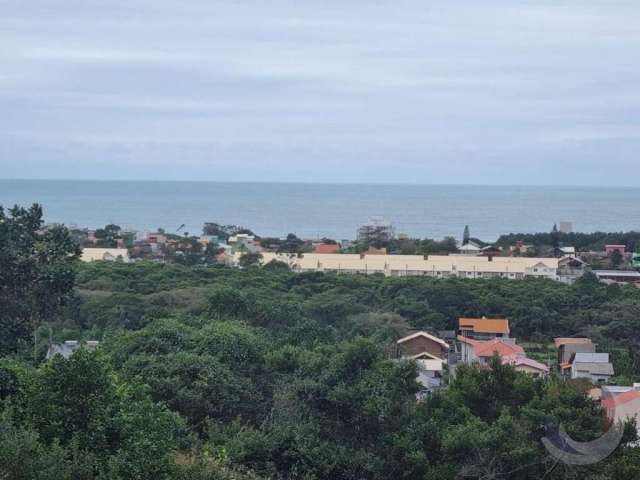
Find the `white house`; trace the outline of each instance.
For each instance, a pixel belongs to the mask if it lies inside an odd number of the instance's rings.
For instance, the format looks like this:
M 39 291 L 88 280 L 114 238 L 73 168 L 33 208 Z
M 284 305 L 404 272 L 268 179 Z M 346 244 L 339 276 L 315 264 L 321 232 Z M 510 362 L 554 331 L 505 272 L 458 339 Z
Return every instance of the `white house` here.
M 594 383 L 604 383 L 610 380 L 614 375 L 613 365 L 609 362 L 609 353 L 589 353 L 579 352 L 575 354 L 571 367 L 571 379 L 582 378 L 586 378 L 590 380 Z
M 475 256 L 479 255 L 482 251 L 482 248 L 474 242 L 470 241 L 469 242 L 461 246 L 459 249 L 461 255 Z

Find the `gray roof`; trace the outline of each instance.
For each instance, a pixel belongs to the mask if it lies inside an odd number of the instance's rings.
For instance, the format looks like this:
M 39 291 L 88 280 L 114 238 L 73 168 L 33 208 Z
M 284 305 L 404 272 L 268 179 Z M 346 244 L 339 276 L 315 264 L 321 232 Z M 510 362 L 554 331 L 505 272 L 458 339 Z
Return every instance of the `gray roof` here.
M 625 393 L 635 389 L 631 386 L 601 386 L 603 393 L 608 393 L 612 395 L 615 395 Z
M 590 374 L 605 375 L 614 376 L 614 371 L 613 367 L 611 363 L 605 363 L 583 362 L 574 362 L 574 368 L 579 372 L 587 372 Z
M 574 363 L 584 362 L 589 363 L 605 363 L 609 362 L 609 354 L 607 353 L 580 352 L 576 352 L 574 359 Z
M 631 278 L 636 278 L 640 279 L 640 273 L 636 271 L 628 270 L 629 271 L 613 270 L 592 270 L 592 273 L 599 277 L 601 276 L 605 276 Z

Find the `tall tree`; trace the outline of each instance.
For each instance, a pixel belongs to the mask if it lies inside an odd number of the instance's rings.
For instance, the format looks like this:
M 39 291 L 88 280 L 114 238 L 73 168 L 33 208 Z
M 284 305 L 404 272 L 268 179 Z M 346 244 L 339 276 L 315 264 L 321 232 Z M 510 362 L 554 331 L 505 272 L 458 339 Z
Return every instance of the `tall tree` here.
M 554 256 L 556 256 L 557 257 L 561 255 L 560 248 L 560 235 L 556 224 L 554 224 L 552 230 L 550 237 L 552 246 L 554 250 Z
M 55 318 L 60 308 L 71 295 L 75 278 L 74 262 L 81 252 L 66 228 L 58 226 L 50 228 L 43 228 L 43 214 L 41 206 L 35 204 L 28 209 L 15 206 L 6 212 L 0 205 L 0 332 L 0 355 L 16 352 L 21 345 L 29 345 L 31 337 L 31 333 L 39 323 Z
M 617 250 L 614 250 L 611 255 L 610 258 L 610 263 L 612 268 L 616 269 L 623 263 L 624 259 L 623 255 Z
M 463 238 L 463 245 L 466 245 L 468 242 L 469 244 L 470 236 L 470 230 L 468 225 L 466 225 L 464 229 Z

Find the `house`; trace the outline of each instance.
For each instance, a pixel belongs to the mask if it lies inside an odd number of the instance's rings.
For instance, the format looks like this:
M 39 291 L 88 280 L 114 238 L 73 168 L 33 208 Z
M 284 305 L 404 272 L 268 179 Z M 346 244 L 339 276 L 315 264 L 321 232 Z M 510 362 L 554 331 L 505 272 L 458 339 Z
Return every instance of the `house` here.
M 233 236 L 229 237 L 227 243 L 233 247 L 234 252 L 247 253 L 257 253 L 263 250 L 260 244 L 259 240 L 256 239 L 254 235 L 244 234 L 238 234 Z
M 566 256 L 558 260 L 557 277 L 560 282 L 571 284 L 585 273 L 589 267 L 586 262 L 579 258 L 574 256 Z
M 82 346 L 87 349 L 91 351 L 95 350 L 100 343 L 97 341 L 91 341 L 81 342 L 74 340 L 68 340 L 61 343 L 52 343 L 49 348 L 47 352 L 45 357 L 47 360 L 52 358 L 56 355 L 60 355 L 66 359 L 70 358 L 73 353 Z
M 636 424 L 636 429 L 640 431 L 640 390 L 634 386 L 623 393 L 612 395 L 608 394 L 603 388 L 601 403 L 609 420 L 616 424 L 633 419 Z
M 526 254 L 533 248 L 534 248 L 532 245 L 526 244 L 521 240 L 519 240 L 514 243 L 516 244 L 509 246 L 509 250 L 511 254 Z
M 524 356 L 512 355 L 514 356 L 506 356 L 502 358 L 503 365 L 504 364 L 512 365 L 516 371 L 523 372 L 536 377 L 546 377 L 549 373 L 549 367 L 542 363 Z
M 461 336 L 478 340 L 489 340 L 495 338 L 508 338 L 510 333 L 509 328 L 509 324 L 507 319 L 488 319 L 485 317 L 480 318 L 459 318 L 459 332 Z
M 470 241 L 460 247 L 459 251 L 461 255 L 476 256 L 481 254 L 482 250 L 482 249 L 479 245 L 472 241 Z
M 542 260 L 533 265 L 526 268 L 525 272 L 526 276 L 535 277 L 549 278 L 557 281 L 558 262 L 550 262 L 545 260 L 547 259 L 542 259 Z
M 590 380 L 594 383 L 604 383 L 610 380 L 614 375 L 613 365 L 609 361 L 609 353 L 579 353 L 575 354 L 571 363 L 571 379 L 586 378 Z
M 576 248 L 572 246 L 567 246 L 569 247 L 562 247 L 559 249 L 561 254 L 564 256 L 571 257 L 575 257 L 576 255 Z
M 418 374 L 417 381 L 421 387 L 421 391 L 418 395 L 418 399 L 421 399 L 428 395 L 432 392 L 442 387 L 442 379 L 444 371 L 444 361 L 439 359 L 418 359 L 416 362 Z
M 418 395 L 418 399 L 422 399 L 434 390 L 440 388 L 442 383 L 443 366 L 446 361 L 449 349 L 449 345 L 442 340 L 424 331 L 419 331 L 398 340 L 397 345 L 399 356 L 401 357 L 415 360 L 418 374 L 417 381 L 421 386 L 421 390 Z
M 596 344 L 592 343 L 592 340 L 588 338 L 555 338 L 554 342 L 558 355 L 557 361 L 559 365 L 570 364 L 573 357 L 576 353 L 595 353 L 596 349 Z
M 535 360 L 528 358 L 523 348 L 515 343 L 514 339 L 506 338 L 503 339 L 495 338 L 491 340 L 481 341 L 459 335 L 458 340 L 457 360 L 466 364 L 477 364 L 481 366 L 485 366 L 489 365 L 490 359 L 497 355 L 501 360 L 502 364 L 507 365 L 511 365 L 517 371 L 536 377 L 543 377 L 549 375 L 549 367 L 546 365 Z
M 475 354 L 481 364 L 486 364 L 490 358 L 496 355 L 500 356 L 501 358 L 508 357 L 525 357 L 525 350 L 514 342 L 509 342 L 502 339 L 494 339 L 487 341 L 481 342 L 481 344 L 475 346 Z
M 482 248 L 481 251 L 481 255 L 489 257 L 496 256 L 498 256 L 502 254 L 502 249 L 499 247 L 493 245 L 489 245 L 487 246 Z
M 80 259 L 84 262 L 103 261 L 121 261 L 127 264 L 130 260 L 128 250 L 125 248 L 83 248 Z
M 167 243 L 167 237 L 164 233 L 156 232 L 147 232 L 146 235 L 146 241 L 151 244 L 163 245 Z
M 620 254 L 624 256 L 626 252 L 626 246 L 624 245 L 605 245 L 605 254 L 608 256 L 612 255 L 615 251 L 619 252 Z
M 337 243 L 333 244 L 327 243 L 320 243 L 313 246 L 313 253 L 318 254 L 336 254 L 340 252 L 340 247 Z
M 446 359 L 449 349 L 449 344 L 437 337 L 423 331 L 419 331 L 403 338 L 397 340 L 397 346 L 400 356 L 405 357 L 416 358 Z
M 524 357 L 525 353 L 523 348 L 513 342 L 495 338 L 491 340 L 476 340 L 472 338 L 458 335 L 458 361 L 467 364 L 478 363 L 482 365 L 487 364 L 488 360 L 496 354 L 501 357 L 509 357 L 513 356 L 520 357 Z
M 640 272 L 632 270 L 592 270 L 592 273 L 595 274 L 598 279 L 604 283 L 612 284 L 617 283 L 617 284 L 634 283 L 640 283 Z

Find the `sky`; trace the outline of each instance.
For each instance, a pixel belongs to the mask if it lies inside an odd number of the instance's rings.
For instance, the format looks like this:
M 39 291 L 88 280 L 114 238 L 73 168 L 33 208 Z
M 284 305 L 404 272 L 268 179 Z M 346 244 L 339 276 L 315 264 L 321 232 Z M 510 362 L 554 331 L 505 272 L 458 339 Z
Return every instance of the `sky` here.
M 185 2 L 162 0 L 0 0 L 0 178 L 101 179 L 544 185 L 640 185 L 640 35 L 640 3 L 636 0 L 536 0 L 463 0 L 238 1 L 190 0 Z

